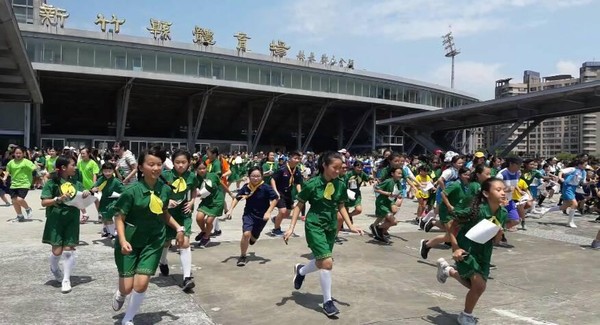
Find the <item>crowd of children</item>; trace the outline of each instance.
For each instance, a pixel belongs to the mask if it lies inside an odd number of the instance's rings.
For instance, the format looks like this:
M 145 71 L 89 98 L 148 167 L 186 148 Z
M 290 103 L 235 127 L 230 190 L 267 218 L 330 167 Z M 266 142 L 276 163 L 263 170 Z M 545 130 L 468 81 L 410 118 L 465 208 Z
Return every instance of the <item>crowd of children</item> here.
M 215 146 L 202 153 L 193 153 L 178 148 L 168 155 L 158 147 L 143 151 L 137 160 L 120 142 L 115 142 L 112 155 L 85 148 L 77 151 L 67 147 L 59 156 L 54 148 L 36 156 L 17 146 L 9 148 L 11 153 L 0 175 L 0 194 L 5 204 L 10 205 L 3 192 L 9 193 L 19 222 L 33 217 L 26 199 L 29 190 L 41 187 L 42 206 L 46 208 L 46 221 L 42 241 L 51 245 L 50 270 L 64 293 L 71 292 L 70 278 L 75 262 L 74 252 L 79 241 L 79 224 L 88 221 L 86 210 L 69 205 L 69 201 L 79 192 L 83 198 L 99 194 L 96 206 L 104 228 L 101 236 L 114 239 L 114 257 L 120 281 L 112 303 L 115 311 L 122 309 L 127 295 L 132 296 L 122 324 L 131 324 L 144 298 L 150 278 L 159 268 L 162 275 L 169 275 L 167 253 L 174 239 L 178 248 L 183 272 L 182 291 L 189 292 L 195 285 L 191 271 L 191 244 L 206 248 L 212 237 L 220 234 L 219 217 L 230 220 L 237 205 L 244 203 L 242 235 L 237 266 L 246 266 L 248 246 L 255 244 L 269 221 L 275 223 L 270 235 L 282 236 L 286 243 L 291 239 L 298 219 L 304 220 L 306 240 L 314 258 L 305 265 L 295 264 L 294 269 L 294 289 L 300 289 L 307 273 L 319 271 L 324 313 L 330 317 L 339 313 L 331 296 L 332 253 L 338 234 L 344 223 L 351 232 L 363 233 L 354 223 L 354 218 L 362 213 L 361 191 L 372 189 L 376 196 L 374 213 L 377 218 L 369 227 L 374 239 L 389 244 L 389 230 L 398 223 L 399 211 L 404 199 L 418 200 L 415 222 L 426 232 L 437 226 L 444 234 L 420 242 L 420 256 L 426 260 L 430 249 L 444 243 L 452 249 L 455 266 L 439 258 L 437 278 L 442 284 L 451 276 L 468 289 L 464 310 L 459 316 L 459 324 L 476 324 L 472 313 L 479 298 L 485 290 L 494 243 L 507 242 L 504 232 L 524 228 L 527 216 L 561 210 L 568 215 L 567 226 L 575 228 L 574 213 L 600 212 L 600 200 L 595 169 L 587 155 L 579 155 L 568 167 L 555 160 L 525 159 L 516 156 L 503 159 L 478 152 L 469 157 L 450 152 L 437 151 L 431 156 L 411 157 L 386 150 L 380 159 L 352 156 L 344 149 L 319 155 L 295 152 L 285 155 L 276 152 L 260 153 L 251 158 L 242 152 L 223 156 Z M 467 232 L 485 219 L 498 225 L 497 235 L 482 244 L 469 239 Z M 541 205 L 560 192 L 559 206 L 546 208 Z M 195 206 L 195 218 L 200 230 L 193 243 L 191 238 Z M 282 221 L 291 216 L 291 222 L 286 232 L 281 230 Z M 590 246 L 600 249 L 600 233 Z M 231 207 L 227 206 L 227 194 L 232 198 Z M 271 218 L 272 211 L 277 208 L 277 215 Z M 58 267 L 62 256 L 63 268 Z

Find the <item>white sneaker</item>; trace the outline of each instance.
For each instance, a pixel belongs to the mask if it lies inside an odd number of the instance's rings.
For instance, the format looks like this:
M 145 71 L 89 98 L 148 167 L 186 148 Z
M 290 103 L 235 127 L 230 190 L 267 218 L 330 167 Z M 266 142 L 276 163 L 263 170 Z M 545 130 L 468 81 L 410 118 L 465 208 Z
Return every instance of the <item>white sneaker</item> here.
M 52 274 L 57 282 L 61 282 L 63 278 L 63 274 L 59 267 L 55 270 L 54 271 L 51 267 L 50 269 Z
M 63 280 L 62 283 L 61 292 L 63 293 L 67 293 L 71 292 L 72 289 L 70 280 Z
M 112 307 L 114 311 L 119 311 L 122 307 L 124 305 L 126 296 L 122 296 L 119 291 L 120 290 L 116 290 L 114 296 L 113 295 Z
M 33 213 L 31 208 L 25 210 L 25 215 L 26 219 L 32 219 L 32 217 Z
M 461 312 L 459 315 L 457 320 L 460 325 L 473 325 L 477 324 L 477 321 L 474 316 L 465 314 L 464 312 Z
M 577 228 L 577 225 L 573 222 L 575 221 L 571 221 L 568 223 L 568 227 L 573 228 Z
M 437 261 L 437 274 L 436 278 L 439 283 L 445 283 L 449 275 L 448 273 L 449 263 L 443 258 L 439 258 Z
M 124 325 L 134 325 L 133 321 L 126 321 L 128 322 L 124 323 Z

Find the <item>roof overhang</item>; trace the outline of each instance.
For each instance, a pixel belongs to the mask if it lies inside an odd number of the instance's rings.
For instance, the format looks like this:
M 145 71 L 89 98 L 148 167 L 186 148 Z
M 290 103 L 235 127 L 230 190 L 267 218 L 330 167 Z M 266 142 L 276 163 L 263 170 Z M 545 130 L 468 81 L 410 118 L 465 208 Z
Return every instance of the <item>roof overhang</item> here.
M 9 0 L 0 0 L 0 102 L 25 102 L 42 103 L 43 101 L 40 88 L 36 78 L 36 75 L 28 58 L 23 40 Z
M 400 117 L 385 119 L 377 121 L 377 125 L 397 125 L 402 127 L 420 129 L 425 125 L 432 131 L 447 131 L 526 121 L 600 112 L 600 81 L 595 81 L 570 86 L 499 99 L 482 102 L 451 108 L 407 115 Z

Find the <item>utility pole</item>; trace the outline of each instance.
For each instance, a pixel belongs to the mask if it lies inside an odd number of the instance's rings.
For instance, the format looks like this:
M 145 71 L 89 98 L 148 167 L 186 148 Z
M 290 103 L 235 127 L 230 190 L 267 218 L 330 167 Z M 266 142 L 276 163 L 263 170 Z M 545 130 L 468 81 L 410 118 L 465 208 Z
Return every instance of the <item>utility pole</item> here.
M 454 88 L 455 70 L 455 57 L 460 54 L 460 50 L 456 49 L 453 36 L 451 31 L 446 34 L 442 36 L 442 44 L 445 50 L 445 57 L 451 57 L 451 88 Z M 462 133 L 462 147 L 465 151 L 469 152 L 471 148 L 467 148 L 467 132 L 465 128 Z M 455 143 L 453 143 L 454 147 L 457 147 Z

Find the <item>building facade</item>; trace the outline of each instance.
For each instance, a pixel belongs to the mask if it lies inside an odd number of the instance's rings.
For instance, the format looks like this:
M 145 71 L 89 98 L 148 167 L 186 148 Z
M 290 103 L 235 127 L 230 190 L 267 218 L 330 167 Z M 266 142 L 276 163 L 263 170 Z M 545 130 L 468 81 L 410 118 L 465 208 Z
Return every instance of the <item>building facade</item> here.
M 540 155 L 545 157 L 552 156 L 562 153 L 583 153 L 594 154 L 598 151 L 597 146 L 598 133 L 597 128 L 597 114 L 586 114 L 547 119 L 534 129 L 513 149 L 514 153 L 531 156 Z M 496 99 L 527 94 L 533 92 L 542 91 L 597 80 L 600 76 L 600 63 L 587 62 L 582 65 L 579 79 L 570 75 L 558 75 L 542 77 L 539 72 L 528 70 L 524 71 L 523 81 L 519 83 L 511 82 L 513 79 L 503 79 L 496 81 L 495 90 Z M 497 125 L 483 128 L 483 147 L 489 147 L 497 143 L 502 136 L 509 132 L 514 125 Z M 520 125 L 497 150 L 503 148 L 512 142 L 528 128 L 530 121 Z

